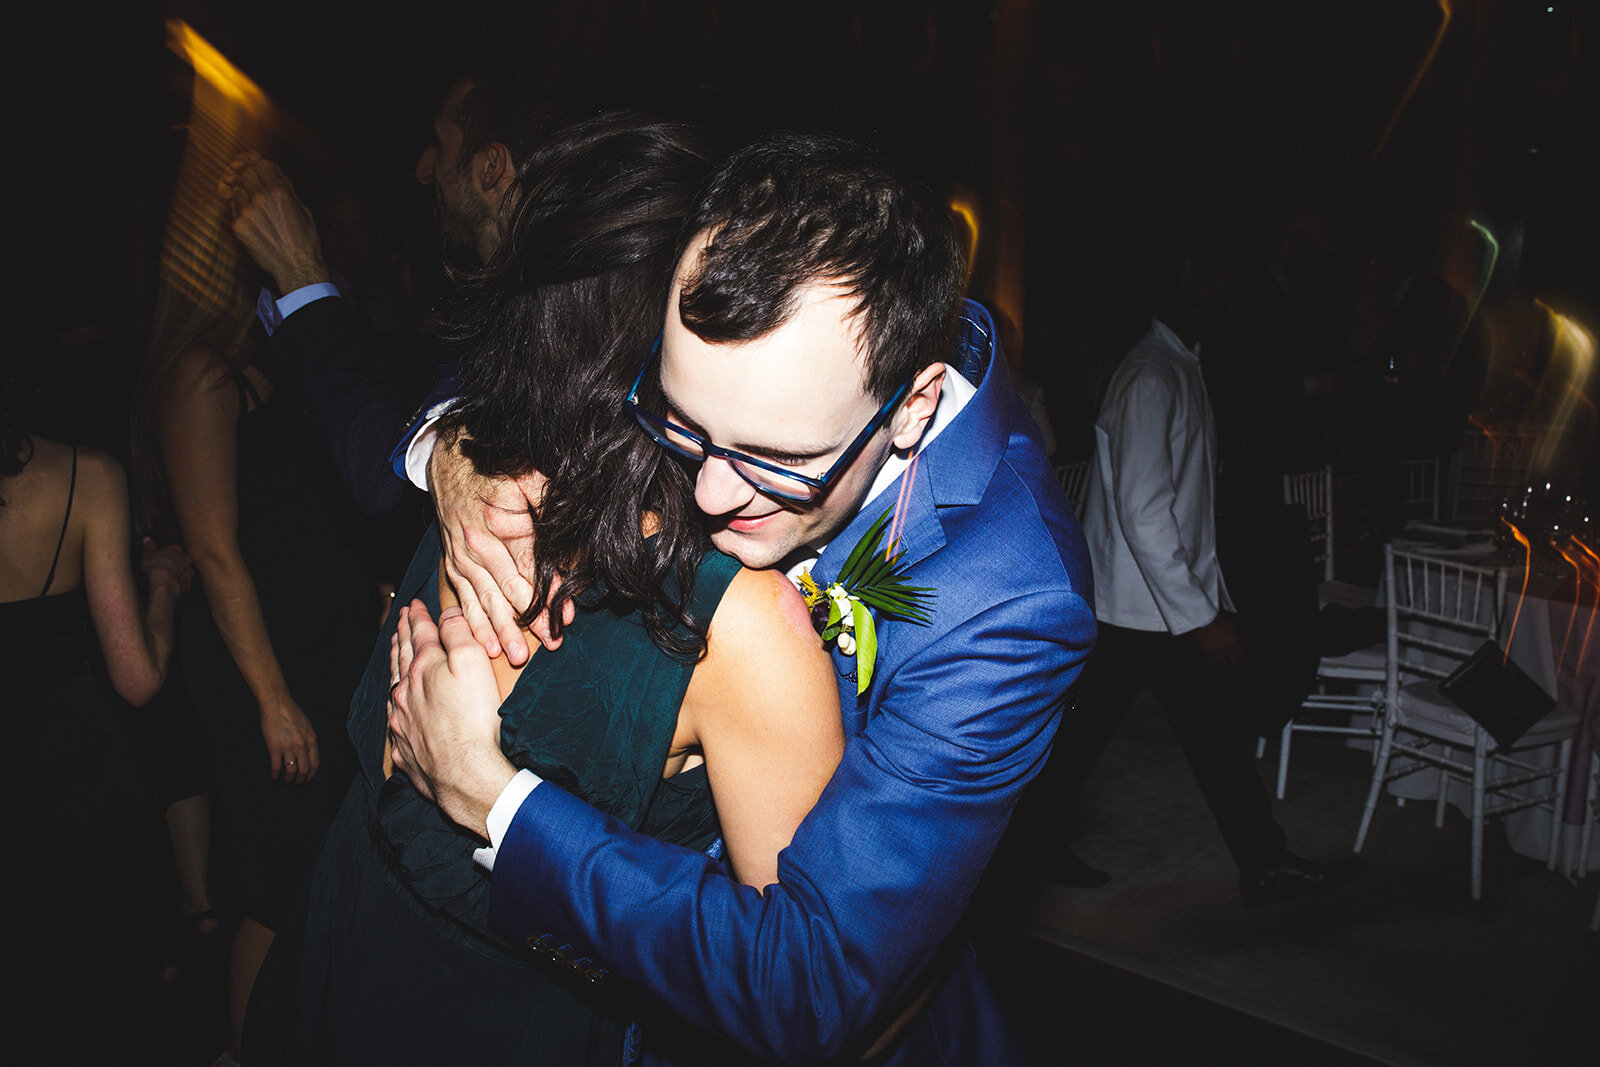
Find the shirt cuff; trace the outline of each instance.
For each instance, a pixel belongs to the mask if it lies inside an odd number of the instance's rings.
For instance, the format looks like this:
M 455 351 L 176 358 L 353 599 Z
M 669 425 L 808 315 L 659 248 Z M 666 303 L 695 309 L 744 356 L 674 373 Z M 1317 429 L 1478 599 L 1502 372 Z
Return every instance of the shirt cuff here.
M 308 304 L 327 297 L 336 297 L 340 295 L 339 290 L 331 281 L 311 284 L 289 292 L 274 303 L 281 320 Z
M 406 447 L 404 467 L 407 480 L 426 493 L 429 489 L 427 471 L 428 465 L 437 435 L 437 422 L 454 407 L 456 400 L 452 398 L 435 405 L 427 412 L 419 424 Z
M 522 769 L 508 782 L 488 814 L 487 821 L 490 843 L 488 847 L 476 849 L 473 854 L 474 861 L 492 873 L 497 852 L 506 835 L 517 812 L 536 786 L 543 780 L 530 770 Z

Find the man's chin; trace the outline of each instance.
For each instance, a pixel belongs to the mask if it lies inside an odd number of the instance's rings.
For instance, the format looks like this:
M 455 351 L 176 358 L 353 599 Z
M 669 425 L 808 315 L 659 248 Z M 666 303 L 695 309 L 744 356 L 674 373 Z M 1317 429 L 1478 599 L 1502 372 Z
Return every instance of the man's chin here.
M 783 559 L 786 554 L 782 546 L 750 537 L 726 528 L 711 531 L 710 537 L 714 547 L 723 553 L 736 559 L 745 567 L 751 569 L 765 569 L 773 566 Z

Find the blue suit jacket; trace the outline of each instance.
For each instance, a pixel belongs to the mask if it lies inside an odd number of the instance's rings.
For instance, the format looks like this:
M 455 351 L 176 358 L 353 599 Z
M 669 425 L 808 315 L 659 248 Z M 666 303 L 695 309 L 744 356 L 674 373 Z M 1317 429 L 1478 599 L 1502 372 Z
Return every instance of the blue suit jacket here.
M 508 934 L 561 946 L 568 959 L 587 956 L 680 1015 L 766 1058 L 809 1063 L 856 1048 L 878 1017 L 925 970 L 953 931 L 1026 783 L 1043 766 L 1068 688 L 1092 646 L 1095 630 L 1088 558 L 1082 535 L 1041 449 L 1033 421 L 1014 395 L 987 313 L 971 302 L 953 361 L 978 387 L 976 395 L 920 456 L 902 528 L 911 583 L 938 590 L 931 626 L 880 621 L 878 662 L 869 692 L 857 698 L 853 661 L 834 652 L 849 742 L 840 767 L 778 861 L 779 883 L 761 892 L 735 882 L 709 857 L 638 835 L 547 782 L 530 793 L 497 853 L 491 898 L 491 917 Z M 1006 1034 L 969 952 L 958 952 L 956 965 L 892 1059 L 904 1063 L 1011 1063 Z M 814 570 L 829 581 L 864 531 L 898 493 L 898 481 L 835 539 Z

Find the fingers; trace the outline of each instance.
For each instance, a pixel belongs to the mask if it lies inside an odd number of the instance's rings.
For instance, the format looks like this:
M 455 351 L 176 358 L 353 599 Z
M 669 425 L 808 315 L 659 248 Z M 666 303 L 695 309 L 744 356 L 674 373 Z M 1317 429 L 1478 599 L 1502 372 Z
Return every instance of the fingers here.
M 444 610 L 441 614 L 438 626 L 438 631 L 440 642 L 447 656 L 453 656 L 468 652 L 482 655 L 483 648 L 475 638 L 461 608 L 453 607 Z
M 443 652 L 438 629 L 434 624 L 424 603 L 417 598 L 411 602 L 409 614 L 413 665 L 420 659 L 435 651 Z M 408 666 L 407 675 L 412 673 Z
M 506 593 L 522 598 L 517 602 L 526 605 L 532 601 L 532 588 L 520 574 L 502 541 L 490 533 L 468 527 L 462 532 L 468 558 L 459 567 L 470 584 L 480 607 L 486 615 L 498 643 L 505 651 L 509 662 L 519 667 L 529 656 L 515 607 Z
M 403 681 L 408 678 L 411 672 L 411 665 L 415 652 L 412 642 L 411 606 L 407 605 L 401 611 L 397 633 L 398 644 L 395 679 Z
M 491 657 L 501 655 L 502 649 L 493 624 L 484 610 L 472 585 L 453 564 L 451 556 L 447 553 L 444 564 L 446 575 L 461 604 L 463 612 L 475 639 L 482 645 Z

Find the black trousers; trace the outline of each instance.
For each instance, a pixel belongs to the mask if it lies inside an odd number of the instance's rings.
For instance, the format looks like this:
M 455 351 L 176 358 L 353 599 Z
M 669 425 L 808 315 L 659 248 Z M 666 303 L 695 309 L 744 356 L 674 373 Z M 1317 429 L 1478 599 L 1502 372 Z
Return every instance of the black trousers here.
M 1242 667 L 1218 667 L 1205 658 L 1192 634 L 1179 635 L 1125 629 L 1101 623 L 1096 645 L 1075 688 L 1076 704 L 1065 712 L 1049 762 L 1029 800 L 1037 816 L 1072 802 L 1097 757 L 1116 731 L 1133 699 L 1148 686 L 1161 704 L 1228 847 L 1242 873 L 1275 865 L 1286 850 L 1286 836 L 1272 814 L 1270 797 L 1255 767 L 1252 735 L 1245 722 Z

